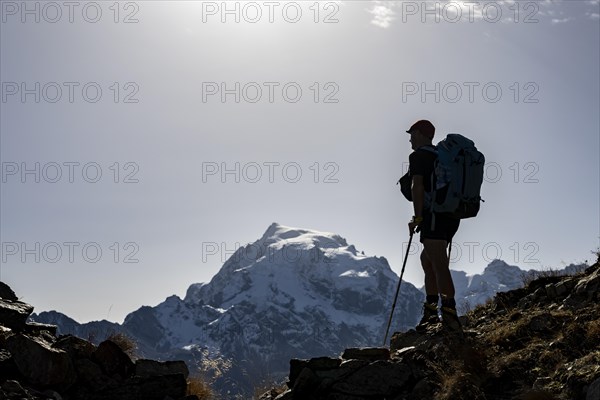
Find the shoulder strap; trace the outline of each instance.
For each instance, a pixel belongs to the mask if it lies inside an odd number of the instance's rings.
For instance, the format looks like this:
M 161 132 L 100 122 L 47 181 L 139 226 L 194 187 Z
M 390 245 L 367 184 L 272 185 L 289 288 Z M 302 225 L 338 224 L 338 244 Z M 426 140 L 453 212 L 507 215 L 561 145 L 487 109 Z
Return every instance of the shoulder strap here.
M 420 150 L 425 151 L 436 154 L 437 156 L 438 152 L 436 146 L 432 145 L 426 145 L 422 146 L 415 150 Z

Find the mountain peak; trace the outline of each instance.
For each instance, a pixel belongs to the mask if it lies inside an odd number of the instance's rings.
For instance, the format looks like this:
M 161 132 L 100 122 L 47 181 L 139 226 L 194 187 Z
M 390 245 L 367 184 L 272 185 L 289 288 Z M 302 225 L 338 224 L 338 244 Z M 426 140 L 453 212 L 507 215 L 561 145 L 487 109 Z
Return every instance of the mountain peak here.
M 290 243 L 294 243 L 312 245 L 322 248 L 343 247 L 348 246 L 346 240 L 342 237 L 334 233 L 300 228 L 293 227 L 282 225 L 274 221 L 267 229 L 261 238 L 260 242 L 269 244 L 281 241 L 286 241 Z
M 512 272 L 517 272 L 521 271 L 519 267 L 507 264 L 506 262 L 500 259 L 494 259 L 486 266 L 484 270 L 484 275 L 486 272 L 489 273 L 504 272 L 508 270 Z

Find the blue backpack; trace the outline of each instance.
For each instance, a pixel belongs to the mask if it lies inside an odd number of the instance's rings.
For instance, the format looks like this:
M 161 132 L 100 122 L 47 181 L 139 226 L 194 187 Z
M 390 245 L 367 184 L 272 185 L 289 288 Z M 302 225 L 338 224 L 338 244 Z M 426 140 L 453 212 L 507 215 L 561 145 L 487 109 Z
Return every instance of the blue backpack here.
M 438 143 L 436 147 L 425 146 L 420 149 L 435 153 L 437 158 L 434 164 L 434 172 L 431 177 L 432 193 L 426 193 L 425 208 L 437 213 L 446 213 L 457 219 L 476 217 L 480 208 L 481 197 L 480 192 L 483 181 L 485 157 L 475 146 L 473 141 L 459 134 L 449 133 L 446 138 Z

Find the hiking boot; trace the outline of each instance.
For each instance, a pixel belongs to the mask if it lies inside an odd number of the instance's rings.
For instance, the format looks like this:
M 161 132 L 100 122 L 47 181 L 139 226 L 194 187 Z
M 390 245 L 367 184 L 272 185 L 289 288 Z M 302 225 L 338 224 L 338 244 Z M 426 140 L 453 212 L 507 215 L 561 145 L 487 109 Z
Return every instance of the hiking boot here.
M 452 332 L 462 333 L 462 326 L 458 317 L 457 312 L 455 308 L 445 307 L 441 307 L 442 321 L 442 326 L 449 331 Z
M 439 323 L 438 311 L 437 310 L 437 305 L 432 303 L 423 303 L 423 316 L 420 322 L 416 325 L 415 330 L 418 331 L 424 331 L 429 324 Z

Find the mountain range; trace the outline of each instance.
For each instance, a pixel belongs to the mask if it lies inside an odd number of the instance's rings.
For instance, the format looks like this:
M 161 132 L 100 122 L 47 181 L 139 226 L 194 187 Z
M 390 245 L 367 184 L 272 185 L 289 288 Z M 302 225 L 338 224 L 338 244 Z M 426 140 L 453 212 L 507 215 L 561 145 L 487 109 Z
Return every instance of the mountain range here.
M 130 313 L 121 325 L 104 320 L 80 324 L 60 312 L 52 311 L 31 315 L 31 321 L 57 325 L 59 334 L 72 334 L 97 343 L 112 333 L 124 333 L 137 343 L 140 356 L 165 360 L 185 359 L 191 371 L 199 370 L 210 376 L 215 387 L 230 398 L 248 393 L 260 380 L 277 380 L 288 374 L 290 358 L 307 358 L 339 354 L 344 348 L 381 346 L 398 279 L 385 257 L 367 257 L 338 234 L 290 227 L 272 223 L 259 240 L 239 248 L 224 264 L 210 282 L 191 284 L 183 300 L 175 294 L 156 306 L 144 306 Z M 456 289 L 457 304 L 471 307 L 484 302 L 498 292 L 511 290 L 523 285 L 523 276 L 529 272 L 494 259 L 481 274 L 469 275 L 461 271 L 452 271 Z M 403 282 L 392 323 L 392 331 L 406 331 L 420 320 L 424 292 L 408 282 Z M 582 267 L 569 265 L 568 271 Z

